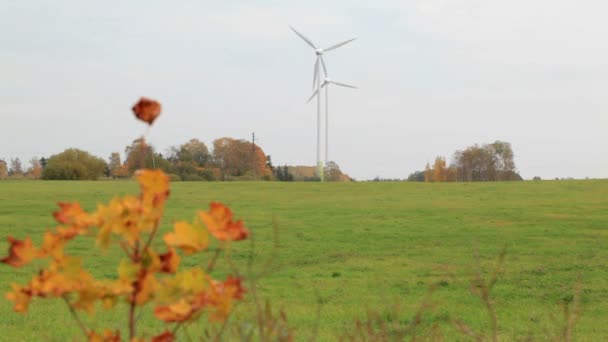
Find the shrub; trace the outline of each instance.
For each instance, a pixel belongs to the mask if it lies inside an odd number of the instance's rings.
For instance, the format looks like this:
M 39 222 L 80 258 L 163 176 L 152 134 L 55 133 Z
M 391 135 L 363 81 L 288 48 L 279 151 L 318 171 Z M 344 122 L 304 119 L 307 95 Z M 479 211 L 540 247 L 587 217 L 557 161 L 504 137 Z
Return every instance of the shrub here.
M 46 166 L 42 174 L 42 178 L 48 180 L 95 180 L 104 175 L 106 164 L 104 160 L 94 156 L 85 151 L 77 149 L 68 149 L 63 152 L 50 157 Z
M 170 181 L 173 182 L 180 181 L 182 180 L 180 176 L 176 174 L 170 174 L 166 175 L 168 176 Z

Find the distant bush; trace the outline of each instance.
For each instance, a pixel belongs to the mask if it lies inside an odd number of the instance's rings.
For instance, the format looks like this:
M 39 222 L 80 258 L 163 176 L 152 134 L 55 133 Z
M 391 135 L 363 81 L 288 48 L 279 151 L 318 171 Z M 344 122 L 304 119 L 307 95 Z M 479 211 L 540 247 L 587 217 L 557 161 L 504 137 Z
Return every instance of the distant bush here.
M 415 171 L 409 175 L 407 180 L 411 182 L 425 182 L 424 171 Z
M 42 174 L 42 178 L 48 180 L 95 180 L 103 176 L 106 168 L 106 164 L 104 160 L 94 156 L 85 151 L 77 149 L 68 149 L 63 152 L 50 157 L 46 166 Z
M 183 175 L 182 178 L 183 181 L 204 181 L 206 180 L 202 177 L 196 174 L 185 174 L 187 175 Z
M 170 174 L 166 175 L 168 176 L 170 181 L 173 182 L 180 181 L 182 180 L 180 176 L 176 174 Z

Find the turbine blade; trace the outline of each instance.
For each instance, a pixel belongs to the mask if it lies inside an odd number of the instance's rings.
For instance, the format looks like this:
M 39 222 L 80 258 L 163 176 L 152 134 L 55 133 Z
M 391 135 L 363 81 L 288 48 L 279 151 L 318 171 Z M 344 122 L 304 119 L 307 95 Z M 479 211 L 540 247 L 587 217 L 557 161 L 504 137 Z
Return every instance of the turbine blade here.
M 355 40 L 357 38 L 353 38 L 348 40 L 347 40 L 343 42 L 336 44 L 330 47 L 323 50 L 325 52 L 330 51 L 334 49 L 338 48 L 346 44 Z
M 300 33 L 292 27 L 290 25 L 290 29 L 295 33 L 310 46 L 314 49 L 316 50 L 317 49 L 316 47 L 311 40 L 306 37 Z
M 316 86 L 317 83 L 318 71 L 319 58 L 317 58 L 314 66 L 313 77 L 312 89 L 314 90 Z
M 308 103 L 318 94 L 319 90 L 320 89 L 316 89 L 311 96 L 307 101 L 306 103 Z
M 351 88 L 358 89 L 356 86 L 354 86 L 338 82 L 334 81 L 331 81 L 331 83 L 336 85 L 338 86 Z
M 319 57 L 320 61 L 321 59 L 322 68 L 323 66 L 324 75 L 325 79 L 328 75 L 326 65 L 322 56 L 321 54 Z

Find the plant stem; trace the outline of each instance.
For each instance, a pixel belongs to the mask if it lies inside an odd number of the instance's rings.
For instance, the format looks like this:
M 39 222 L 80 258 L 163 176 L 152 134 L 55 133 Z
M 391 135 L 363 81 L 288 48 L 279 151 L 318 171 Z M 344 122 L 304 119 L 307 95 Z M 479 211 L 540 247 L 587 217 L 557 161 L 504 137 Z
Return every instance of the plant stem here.
M 71 306 L 66 296 L 67 295 L 61 296 L 68 307 L 68 308 L 71 314 L 84 334 L 86 339 L 88 340 L 89 339 L 89 335 L 88 330 L 81 320 L 74 308 Z
M 129 315 L 129 338 L 130 340 L 134 338 L 135 334 L 135 294 L 133 294 L 131 299 Z
M 221 249 L 218 248 L 215 252 L 212 258 L 209 262 L 207 266 L 206 272 L 209 273 L 212 271 L 219 256 L 221 252 Z
M 129 339 L 132 340 L 135 336 L 135 316 L 136 298 L 139 287 L 136 280 L 133 284 L 133 292 L 130 297 L 129 321 Z M 132 257 L 132 261 L 136 263 L 140 261 L 140 250 L 139 241 L 136 241 L 134 251 Z

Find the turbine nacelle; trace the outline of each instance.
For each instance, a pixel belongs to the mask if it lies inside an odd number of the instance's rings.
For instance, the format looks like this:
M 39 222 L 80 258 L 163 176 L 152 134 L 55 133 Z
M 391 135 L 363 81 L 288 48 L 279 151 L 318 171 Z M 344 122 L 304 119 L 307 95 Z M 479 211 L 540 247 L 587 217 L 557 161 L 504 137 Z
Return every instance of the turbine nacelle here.
M 324 52 L 324 50 L 320 48 L 316 48 L 318 49 L 315 49 L 315 53 L 317 56 L 321 56 Z

